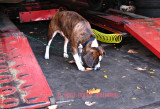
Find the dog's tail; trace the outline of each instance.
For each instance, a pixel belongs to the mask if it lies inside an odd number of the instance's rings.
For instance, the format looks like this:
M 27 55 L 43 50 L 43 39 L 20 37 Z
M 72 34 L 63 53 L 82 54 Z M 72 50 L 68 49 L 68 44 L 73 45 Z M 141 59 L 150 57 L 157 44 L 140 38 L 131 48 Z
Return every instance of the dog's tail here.
M 53 15 L 51 21 L 49 25 L 48 35 L 48 39 L 47 39 L 49 43 L 50 38 L 51 40 L 52 38 L 53 33 L 57 30 L 61 30 L 60 29 L 57 25 L 59 24 L 57 24 L 58 22 L 58 18 L 57 17 L 59 13 L 57 13 Z
M 51 22 L 49 25 L 48 35 L 47 39 L 47 43 L 48 43 L 52 36 L 53 32 L 53 30 L 51 26 Z

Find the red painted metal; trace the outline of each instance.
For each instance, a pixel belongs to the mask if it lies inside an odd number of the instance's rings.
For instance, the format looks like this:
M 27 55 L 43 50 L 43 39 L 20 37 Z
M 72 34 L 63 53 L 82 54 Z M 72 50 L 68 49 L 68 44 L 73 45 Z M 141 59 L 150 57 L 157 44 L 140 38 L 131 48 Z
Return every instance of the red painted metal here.
M 106 15 L 108 16 L 102 15 L 98 15 L 95 17 L 99 17 L 99 19 L 97 19 L 99 27 L 101 27 L 112 32 L 116 33 L 120 33 L 125 32 L 124 25 L 121 21 L 124 21 L 128 19 L 119 16 L 111 15 Z
M 112 9 L 108 9 L 106 13 L 104 13 L 89 11 L 79 10 L 77 11 L 93 24 L 100 27 L 115 33 L 120 33 L 124 32 L 129 33 L 134 37 L 136 38 L 150 50 L 158 57 L 160 58 L 160 18 L 158 18 L 152 19 L 144 16 L 138 15 L 132 13 L 124 12 L 118 10 Z
M 13 108 L 17 108 L 30 109 L 48 106 L 55 103 L 54 97 L 49 86 L 37 61 L 30 47 L 27 39 L 22 32 L 20 32 L 16 26 L 8 19 L 8 17 L 3 14 L 1 14 L 0 19 L 0 24 L 4 24 L 0 26 L 0 109 Z
M 0 8 L 1 12 L 2 12 L 8 15 L 10 18 L 15 19 L 19 18 L 19 12 L 24 12 L 33 11 L 46 10 L 59 9 L 60 6 L 59 5 L 54 3 L 50 0 L 37 0 L 34 2 L 25 2 L 25 1 L 21 3 L 9 5 L 0 4 Z
M 0 108 L 23 107 L 27 106 L 27 108 L 35 108 L 43 106 L 47 106 L 51 104 L 49 98 L 54 96 L 53 95 L 47 82 L 41 70 L 29 45 L 27 38 L 23 36 L 16 37 L 12 36 L 11 36 L 9 37 L 0 38 L 1 41 L 0 46 L 0 57 L 2 64 L 1 62 L 0 73 L 0 86 L 1 84 L 0 91 L 0 96 L 1 94 L 0 101 Z
M 137 21 L 139 20 L 132 21 L 134 20 L 128 22 L 125 26 L 127 31 L 133 36 L 136 38 L 150 50 L 158 57 L 160 58 L 160 18 L 156 18 L 158 19 L 148 19 L 147 20 L 145 19 Z
M 23 12 L 19 12 L 20 21 L 21 23 L 26 22 L 39 21 L 46 20 L 50 20 L 55 13 L 59 12 L 59 9 L 52 9 L 48 10 L 43 10 L 35 11 Z
M 92 23 L 92 24 L 105 29 L 115 33 L 119 33 L 126 32 L 124 28 L 124 23 L 120 22 L 123 21 L 127 20 L 127 18 L 122 17 L 114 15 L 112 15 L 104 13 L 97 12 L 91 11 L 78 10 L 79 13 L 83 16 L 91 23 Z

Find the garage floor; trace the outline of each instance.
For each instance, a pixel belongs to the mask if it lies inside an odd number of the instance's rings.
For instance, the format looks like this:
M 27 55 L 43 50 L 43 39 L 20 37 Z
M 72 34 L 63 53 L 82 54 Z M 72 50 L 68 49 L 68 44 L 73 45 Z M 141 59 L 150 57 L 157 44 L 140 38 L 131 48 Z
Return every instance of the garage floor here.
M 101 44 L 104 48 L 106 52 L 106 55 L 101 64 L 102 66 L 101 70 L 97 71 L 82 72 L 78 70 L 75 64 L 69 64 L 67 60 L 73 60 L 72 54 L 68 59 L 63 59 L 63 53 L 55 49 L 50 48 L 50 60 L 45 60 L 44 58 L 45 46 L 39 42 L 32 39 L 28 38 L 29 42 L 34 53 L 48 82 L 53 93 L 59 106 L 59 109 L 159 109 L 160 107 L 160 59 L 158 58 L 133 37 L 127 37 L 119 44 Z M 15 23 L 18 28 L 27 35 L 28 35 L 46 43 L 46 36 L 47 36 L 49 21 L 44 21 L 42 22 L 37 22 L 18 24 L 20 23 Z M 63 37 L 57 35 L 52 42 L 52 46 L 57 48 L 63 50 Z M 101 89 L 100 94 L 98 95 L 87 96 L 86 91 L 94 88 L 97 89 Z M 96 103 L 92 106 L 88 106 L 84 103 L 87 101 Z M 134 53 L 128 53 L 129 49 L 132 52 Z M 68 49 L 71 53 L 70 45 Z M 103 96 L 106 94 L 108 96 Z

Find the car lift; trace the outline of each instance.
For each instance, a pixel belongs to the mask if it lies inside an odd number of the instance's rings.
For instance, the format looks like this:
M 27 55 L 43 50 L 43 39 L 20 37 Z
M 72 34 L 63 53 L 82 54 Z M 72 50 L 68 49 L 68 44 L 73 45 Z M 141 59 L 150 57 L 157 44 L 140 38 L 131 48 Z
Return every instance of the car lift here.
M 26 109 L 31 109 L 35 108 L 44 107 L 55 104 L 55 100 L 51 90 L 49 86 L 37 61 L 31 49 L 27 39 L 23 33 L 19 31 L 17 27 L 10 21 L 8 17 L 1 13 L 0 20 L 0 71 L 0 107 L 1 109 L 5 108 Z
M 53 95 L 47 82 L 30 47 L 27 39 L 23 33 L 19 31 L 17 27 L 3 14 L 1 14 L 0 19 L 0 108 L 18 108 L 29 109 L 43 107 L 55 104 L 55 100 Z M 86 18 L 91 23 L 95 25 L 115 33 L 125 33 L 130 34 L 137 39 L 156 55 L 156 56 L 160 58 L 160 18 L 150 18 L 134 14 L 113 9 L 108 9 L 105 13 L 86 10 L 79 8 L 75 10 Z M 24 12 L 19 12 L 20 22 L 27 22 L 45 20 L 49 20 L 51 17 L 51 15 L 59 11 L 50 9 L 46 10 L 31 11 L 32 7 L 26 7 L 28 11 Z M 24 17 L 28 15 L 30 17 Z M 42 12 L 43 14 L 38 14 Z
M 127 12 L 123 12 L 118 10 L 112 9 L 108 9 L 105 13 L 92 11 L 80 10 L 76 11 L 78 12 L 88 20 L 92 24 L 110 31 L 116 33 L 126 33 L 130 34 L 138 40 L 151 51 L 158 57 L 160 58 L 160 18 L 151 18 Z

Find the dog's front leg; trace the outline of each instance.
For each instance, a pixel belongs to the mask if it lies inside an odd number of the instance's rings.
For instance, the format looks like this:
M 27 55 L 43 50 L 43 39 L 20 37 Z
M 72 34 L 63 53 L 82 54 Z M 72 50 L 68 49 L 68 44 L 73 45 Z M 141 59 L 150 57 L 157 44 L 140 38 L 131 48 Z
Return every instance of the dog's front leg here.
M 74 59 L 77 66 L 80 71 L 84 71 L 85 69 L 81 63 L 81 60 L 78 54 L 78 53 L 74 54 L 73 55 Z
M 79 55 L 82 66 L 83 65 L 82 56 L 81 56 L 83 51 L 83 47 L 82 44 L 79 44 L 78 48 L 79 50 Z
M 85 71 L 85 66 L 84 68 L 81 62 L 80 56 L 79 56 L 76 48 L 72 48 L 73 55 L 75 62 L 77 66 L 80 71 Z

